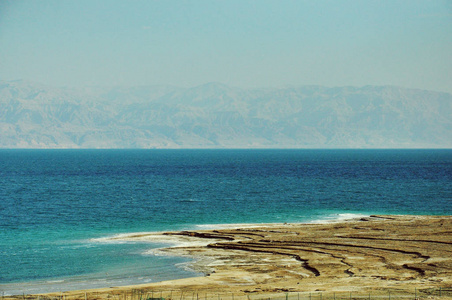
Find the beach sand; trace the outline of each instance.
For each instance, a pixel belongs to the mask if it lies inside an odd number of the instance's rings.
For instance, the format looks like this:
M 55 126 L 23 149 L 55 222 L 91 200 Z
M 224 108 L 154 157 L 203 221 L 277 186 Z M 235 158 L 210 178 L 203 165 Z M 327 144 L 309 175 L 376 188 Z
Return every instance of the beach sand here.
M 195 258 L 190 267 L 205 274 L 205 276 L 127 287 L 112 287 L 86 291 L 89 298 L 112 298 L 123 299 L 128 294 L 140 293 L 147 296 L 181 299 L 186 295 L 190 299 L 202 299 L 217 295 L 223 295 L 221 299 L 269 298 L 274 295 L 291 293 L 311 298 L 313 294 L 323 293 L 329 297 L 340 295 L 386 295 L 409 294 L 418 298 L 442 296 L 452 298 L 452 216 L 391 216 L 364 217 L 352 220 L 319 224 L 272 224 L 249 227 L 160 233 L 143 233 L 119 237 L 126 240 L 173 241 L 174 247 L 156 250 L 156 254 L 188 256 Z M 84 298 L 85 291 L 72 291 L 63 293 L 47 294 L 47 296 L 63 296 L 67 299 Z

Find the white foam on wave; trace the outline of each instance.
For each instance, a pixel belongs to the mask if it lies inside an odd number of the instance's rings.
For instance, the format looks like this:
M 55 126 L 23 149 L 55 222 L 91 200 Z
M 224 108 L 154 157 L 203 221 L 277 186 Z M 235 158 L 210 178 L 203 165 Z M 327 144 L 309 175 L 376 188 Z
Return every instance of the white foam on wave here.
M 140 241 L 142 240 L 147 241 L 148 239 L 152 239 L 152 236 L 162 235 L 162 232 L 129 232 L 131 233 L 126 233 L 116 234 L 108 236 L 97 238 L 93 238 L 88 240 L 91 242 L 102 243 L 126 243 L 136 241 Z
M 151 244 L 151 248 L 141 253 L 142 255 L 163 256 L 178 256 L 175 248 L 203 247 L 216 241 L 213 239 L 207 239 L 184 235 L 172 234 L 176 232 L 168 232 L 171 234 L 165 234 L 161 232 L 140 232 L 124 233 L 98 238 L 90 239 L 90 242 L 101 243 L 127 243 L 142 242 Z M 282 226 L 288 223 L 231 223 L 227 224 L 196 224 L 192 225 L 193 230 L 214 230 L 229 229 L 252 228 L 274 226 Z M 320 224 L 325 223 L 340 222 L 357 219 L 370 216 L 369 214 L 355 213 L 332 213 L 326 214 L 315 220 L 299 222 L 292 222 L 288 224 Z M 169 248 L 173 251 L 168 251 Z
M 370 217 L 370 214 L 360 213 L 331 213 L 322 215 L 317 219 L 309 221 L 305 219 L 307 217 L 299 217 L 304 220 L 299 222 L 295 221 L 285 222 L 263 223 L 242 223 L 220 224 L 200 224 L 194 225 L 197 229 L 204 230 L 238 229 L 243 228 L 251 228 L 271 226 L 278 226 L 288 224 L 328 223 L 333 222 L 338 222 L 352 220 L 366 217 Z
M 337 214 L 332 214 L 326 215 L 319 219 L 311 221 L 310 223 L 318 224 L 325 223 L 340 222 L 358 219 L 371 216 L 369 215 L 371 214 L 350 213 L 335 213 Z
M 177 249 L 185 248 L 198 247 L 204 247 L 212 243 L 219 242 L 222 240 L 208 239 L 195 237 L 191 236 L 173 235 L 161 235 L 154 238 L 153 242 L 157 241 L 162 244 L 166 245 L 162 247 L 153 248 L 143 252 L 144 255 L 165 256 L 180 256 L 180 252 L 177 251 Z
M 174 233 L 174 231 L 158 231 L 156 232 L 136 232 L 116 234 L 109 236 L 97 238 L 93 238 L 89 240 L 90 242 L 103 243 L 118 243 L 141 242 L 156 243 L 165 244 L 169 247 L 181 247 L 200 246 L 212 242 L 205 239 L 174 234 L 164 234 L 165 232 Z M 193 224 L 191 230 L 214 230 L 229 229 L 252 228 L 271 226 L 280 226 L 288 223 L 227 223 L 225 224 Z M 309 221 L 291 222 L 288 224 L 313 224 L 338 222 L 357 219 L 370 216 L 370 214 L 356 213 L 329 213 L 321 216 L 317 219 Z
M 51 283 L 49 284 L 56 283 L 61 283 L 65 281 L 63 280 L 49 280 L 51 281 L 46 281 L 46 283 Z
M 136 242 L 149 243 L 151 248 L 140 253 L 143 255 L 164 256 L 178 256 L 173 250 L 171 253 L 166 249 L 171 249 L 193 247 L 199 247 L 206 246 L 215 240 L 182 235 L 172 234 L 163 234 L 163 232 L 134 232 L 132 233 L 120 234 L 104 237 L 91 239 L 90 242 L 101 243 L 132 243 Z

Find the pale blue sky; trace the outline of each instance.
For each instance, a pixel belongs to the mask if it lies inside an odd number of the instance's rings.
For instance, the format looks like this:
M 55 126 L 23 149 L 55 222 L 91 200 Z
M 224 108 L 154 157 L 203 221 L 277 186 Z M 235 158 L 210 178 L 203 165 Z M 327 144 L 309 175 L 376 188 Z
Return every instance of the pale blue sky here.
M 24 79 L 51 85 L 76 86 L 148 85 L 165 84 L 188 87 L 214 81 L 241 87 L 274 87 L 312 84 L 330 86 L 396 85 L 406 87 L 452 92 L 452 0 L 422 1 L 411 0 L 301 1 L 234 0 L 152 1 L 84 0 L 0 0 L 0 80 Z

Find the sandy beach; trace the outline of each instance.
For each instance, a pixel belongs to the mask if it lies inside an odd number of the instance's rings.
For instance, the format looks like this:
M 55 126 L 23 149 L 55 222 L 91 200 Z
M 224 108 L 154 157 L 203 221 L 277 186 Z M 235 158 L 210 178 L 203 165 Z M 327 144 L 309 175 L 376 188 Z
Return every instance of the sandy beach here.
M 184 294 L 194 298 L 208 298 L 208 295 L 223 294 L 222 299 L 240 297 L 268 298 L 279 293 L 296 293 L 304 295 L 308 293 L 323 293 L 330 296 L 343 293 L 351 294 L 411 294 L 416 293 L 417 297 L 437 295 L 439 288 L 444 299 L 452 296 L 452 216 L 370 216 L 352 220 L 319 224 L 273 224 L 211 230 L 134 234 L 122 236 L 114 239 L 161 241 L 174 243 L 174 247 L 154 250 L 157 255 L 191 256 L 193 260 L 189 267 L 201 272 L 206 276 L 136 286 L 120 287 L 107 287 L 103 289 L 47 294 L 47 296 L 62 296 L 67 299 L 80 298 L 103 298 L 116 297 L 123 300 L 124 295 L 136 293 L 147 296 L 182 299 Z

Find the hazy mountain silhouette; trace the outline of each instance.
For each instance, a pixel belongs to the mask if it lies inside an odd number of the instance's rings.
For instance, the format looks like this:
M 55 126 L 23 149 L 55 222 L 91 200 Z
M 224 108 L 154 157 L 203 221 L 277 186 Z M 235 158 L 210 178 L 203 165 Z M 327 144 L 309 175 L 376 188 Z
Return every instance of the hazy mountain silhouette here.
M 217 83 L 211 83 L 191 88 L 182 88 L 167 86 L 149 86 L 125 88 L 90 88 L 84 89 L 56 88 L 23 81 L 0 82 L 0 147 L 5 148 L 418 148 L 452 148 L 452 94 L 387 86 L 344 87 L 330 88 L 319 86 L 304 86 L 295 88 L 267 89 L 240 89 Z

